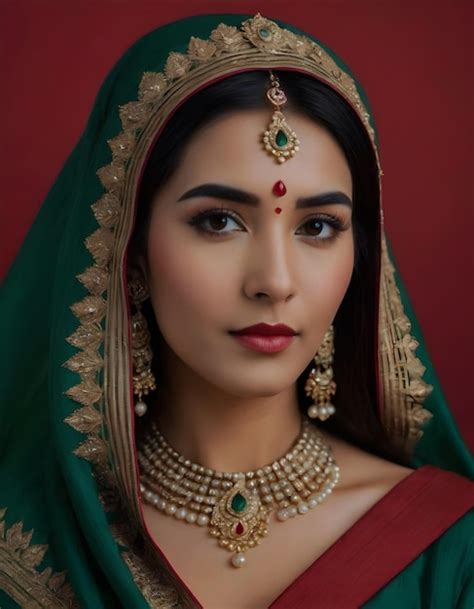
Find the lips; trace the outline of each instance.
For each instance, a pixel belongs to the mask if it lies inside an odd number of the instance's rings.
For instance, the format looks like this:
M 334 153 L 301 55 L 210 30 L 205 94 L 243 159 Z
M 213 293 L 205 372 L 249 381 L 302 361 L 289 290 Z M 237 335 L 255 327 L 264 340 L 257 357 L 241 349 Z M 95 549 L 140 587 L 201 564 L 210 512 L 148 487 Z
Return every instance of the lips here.
M 235 331 L 229 332 L 232 334 L 244 335 L 261 336 L 292 336 L 298 334 L 295 330 L 288 326 L 284 324 L 277 324 L 273 325 L 262 323 L 261 323 Z
M 247 334 L 240 334 L 233 334 L 233 338 L 239 342 L 243 346 L 249 349 L 265 353 L 274 353 L 285 350 L 294 340 L 294 335 L 269 335 L 265 336 L 261 334 L 259 335 L 255 334 L 251 335 Z

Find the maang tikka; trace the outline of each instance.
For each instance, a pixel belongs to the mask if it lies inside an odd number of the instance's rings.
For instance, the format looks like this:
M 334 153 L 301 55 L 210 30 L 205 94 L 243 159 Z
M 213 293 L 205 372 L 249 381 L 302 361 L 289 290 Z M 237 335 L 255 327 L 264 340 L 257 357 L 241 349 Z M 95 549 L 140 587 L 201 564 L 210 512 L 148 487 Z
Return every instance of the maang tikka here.
M 271 86 L 267 91 L 267 98 L 275 108 L 273 113 L 271 122 L 268 128 L 263 134 L 263 144 L 268 153 L 274 156 L 278 163 L 282 163 L 295 155 L 299 148 L 300 143 L 295 132 L 289 126 L 284 115 L 280 109 L 287 101 L 286 95 L 280 86 L 278 78 L 270 71 Z
M 142 397 L 157 388 L 154 375 L 151 369 L 152 353 L 150 342 L 150 334 L 147 321 L 141 310 L 141 303 L 145 301 L 149 296 L 147 289 L 140 279 L 135 279 L 130 280 L 128 288 L 132 304 L 136 307 L 136 311 L 131 320 L 132 326 L 132 351 L 133 373 L 133 390 L 138 399 L 135 404 L 135 412 L 137 416 L 143 416 L 147 411 L 147 406 Z
M 336 384 L 333 378 L 334 375 L 332 366 L 334 351 L 334 327 L 331 325 L 324 337 L 321 345 L 314 358 L 316 368 L 312 369 L 305 385 L 305 394 L 311 396 L 315 403 L 309 407 L 307 413 L 310 418 L 318 418 L 323 421 L 335 413 L 335 408 L 331 401 L 331 397 L 336 393 Z

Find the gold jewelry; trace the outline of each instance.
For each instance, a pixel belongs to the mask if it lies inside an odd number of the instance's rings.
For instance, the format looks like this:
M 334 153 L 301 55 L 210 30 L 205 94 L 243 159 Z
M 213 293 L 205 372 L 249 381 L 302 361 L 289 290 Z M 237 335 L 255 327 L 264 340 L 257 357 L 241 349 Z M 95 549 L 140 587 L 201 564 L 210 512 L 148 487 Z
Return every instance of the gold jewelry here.
M 267 97 L 276 109 L 273 113 L 271 122 L 268 128 L 263 134 L 263 144 L 268 153 L 274 156 L 278 163 L 282 163 L 295 155 L 299 148 L 300 143 L 295 133 L 287 123 L 286 119 L 280 109 L 287 101 L 286 95 L 280 86 L 278 78 L 270 71 L 271 86 L 267 91 Z
M 133 382 L 134 394 L 138 396 L 138 400 L 135 404 L 135 412 L 137 416 L 143 416 L 147 411 L 147 406 L 142 397 L 156 388 L 156 383 L 154 375 L 151 369 L 152 353 L 150 342 L 150 334 L 146 319 L 141 311 L 141 303 L 146 300 L 149 296 L 146 286 L 138 279 L 132 279 L 129 283 L 129 292 L 132 302 L 136 308 L 136 312 L 132 317 L 132 350 L 133 372 Z
M 138 458 L 141 468 L 141 494 L 145 502 L 166 514 L 189 523 L 209 527 L 209 534 L 217 539 L 220 546 L 234 553 L 230 562 L 235 567 L 241 567 L 246 563 L 245 551 L 260 544 L 262 538 L 268 534 L 267 526 L 274 511 L 281 522 L 298 515 L 304 515 L 328 497 L 338 482 L 340 474 L 330 447 L 325 444 L 322 433 L 302 414 L 300 432 L 291 449 L 281 458 L 259 469 L 246 472 L 219 472 L 192 462 L 171 447 L 153 421 L 138 452 Z
M 305 385 L 305 390 L 306 394 L 311 396 L 315 403 L 309 407 L 307 413 L 310 418 L 318 418 L 324 421 L 336 412 L 334 405 L 330 402 L 331 396 L 335 394 L 336 388 L 336 384 L 333 378 L 333 369 L 331 365 L 333 361 L 334 347 L 334 329 L 332 324 L 325 335 L 322 343 L 314 359 L 317 367 L 312 369 Z

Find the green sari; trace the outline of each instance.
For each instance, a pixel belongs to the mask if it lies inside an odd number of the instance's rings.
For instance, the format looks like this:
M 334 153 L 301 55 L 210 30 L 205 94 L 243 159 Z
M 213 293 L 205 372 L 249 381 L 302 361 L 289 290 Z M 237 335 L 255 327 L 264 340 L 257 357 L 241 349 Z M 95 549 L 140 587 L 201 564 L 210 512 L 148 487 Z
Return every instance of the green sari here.
M 168 608 L 201 606 L 158 548 L 152 549 L 143 521 L 136 459 L 130 365 L 130 318 L 125 275 L 126 248 L 132 231 L 135 195 L 147 153 L 157 133 L 177 105 L 205 85 L 241 70 L 280 68 L 299 70 L 325 82 L 343 96 L 357 113 L 377 151 L 377 139 L 367 99 L 346 66 L 329 49 L 292 26 L 246 15 L 202 15 L 171 23 L 143 37 L 125 53 L 104 82 L 84 132 L 47 197 L 7 277 L 1 305 L 2 335 L 0 448 L 1 452 L 0 517 L 0 607 Z M 474 484 L 474 462 L 458 431 L 425 348 L 423 338 L 385 236 L 381 214 L 381 249 L 380 298 L 378 371 L 381 419 L 393 438 L 405 446 L 415 472 L 396 486 L 272 603 L 271 608 L 305 607 L 432 608 L 474 608 Z

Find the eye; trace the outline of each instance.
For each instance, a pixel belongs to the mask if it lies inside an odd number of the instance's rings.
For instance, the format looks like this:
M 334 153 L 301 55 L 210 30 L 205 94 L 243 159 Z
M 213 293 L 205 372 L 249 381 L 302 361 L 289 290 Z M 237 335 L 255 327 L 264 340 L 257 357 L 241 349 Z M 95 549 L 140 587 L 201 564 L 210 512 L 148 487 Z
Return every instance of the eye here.
M 218 209 L 213 209 L 200 212 L 191 218 L 189 222 L 197 230 L 210 236 L 219 238 L 220 235 L 227 234 L 232 231 L 225 231 L 221 230 L 229 225 L 228 219 L 229 219 L 236 224 L 241 225 L 236 214 L 231 211 L 220 208 Z M 208 224 L 211 228 L 206 228 L 204 224 Z
M 198 231 L 207 235 L 213 238 L 217 238 L 235 231 L 235 229 L 225 231 L 222 229 L 229 228 L 229 220 L 242 228 L 242 224 L 240 223 L 236 214 L 230 210 L 219 208 L 200 212 L 191 218 L 189 224 L 195 227 Z M 302 225 L 310 227 L 306 236 L 315 241 L 330 241 L 336 238 L 338 234 L 349 227 L 341 218 L 327 214 L 320 214 L 306 220 Z
M 345 229 L 344 223 L 339 217 L 328 215 L 319 215 L 308 219 L 301 225 L 309 227 L 308 235 L 309 237 L 319 241 L 329 241 L 335 239 L 339 233 Z

